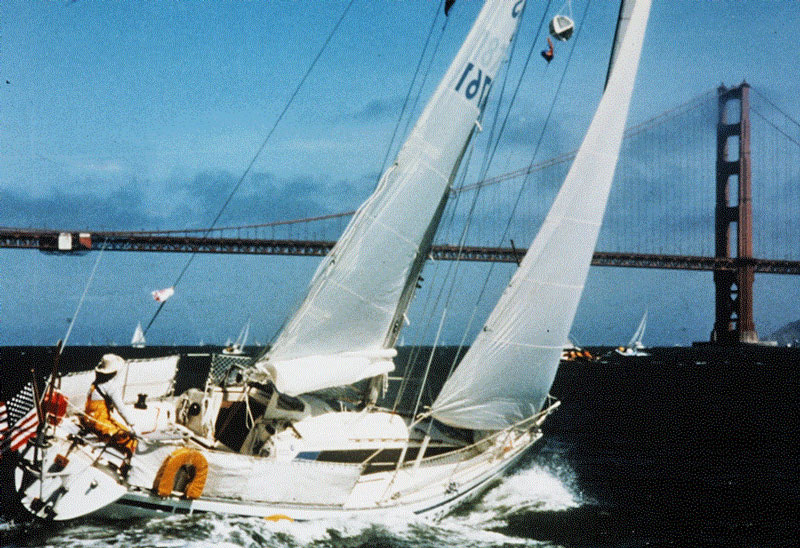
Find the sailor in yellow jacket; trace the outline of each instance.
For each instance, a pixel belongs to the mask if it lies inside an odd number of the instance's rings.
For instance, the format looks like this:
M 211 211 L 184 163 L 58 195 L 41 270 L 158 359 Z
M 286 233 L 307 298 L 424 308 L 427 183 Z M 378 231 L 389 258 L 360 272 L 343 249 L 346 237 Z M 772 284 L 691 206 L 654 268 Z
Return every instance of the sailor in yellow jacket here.
M 89 390 L 85 407 L 85 413 L 81 421 L 85 427 L 95 433 L 102 439 L 109 441 L 129 456 L 135 451 L 137 443 L 136 436 L 138 435 L 133 426 L 129 411 L 123 401 L 122 396 L 122 389 L 116 376 L 124 361 L 120 356 L 113 354 L 105 354 L 95 368 L 96 377 Z M 123 425 L 114 418 L 113 411 L 117 412 L 128 425 Z

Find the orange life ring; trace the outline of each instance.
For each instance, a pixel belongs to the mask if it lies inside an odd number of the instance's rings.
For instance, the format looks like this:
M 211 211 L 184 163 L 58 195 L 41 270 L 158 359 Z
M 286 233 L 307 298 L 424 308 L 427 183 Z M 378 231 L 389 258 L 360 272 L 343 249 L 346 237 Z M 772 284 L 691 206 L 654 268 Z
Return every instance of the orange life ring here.
M 186 448 L 180 448 L 167 457 L 161 466 L 155 478 L 153 488 L 162 497 L 170 496 L 175 487 L 176 475 L 181 468 L 187 467 L 193 472 L 193 476 L 184 488 L 184 496 L 189 499 L 196 499 L 202 495 L 208 472 L 208 464 L 206 458 L 198 451 Z

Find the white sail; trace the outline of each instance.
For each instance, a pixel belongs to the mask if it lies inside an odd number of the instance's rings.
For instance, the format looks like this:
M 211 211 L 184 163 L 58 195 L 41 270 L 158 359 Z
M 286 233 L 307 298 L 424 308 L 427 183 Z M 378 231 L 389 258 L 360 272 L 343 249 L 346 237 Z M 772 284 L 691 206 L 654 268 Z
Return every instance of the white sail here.
M 617 24 L 606 76 L 606 86 L 614 65 L 616 60 L 620 45 L 624 39 L 631 16 L 636 0 L 621 0 Z
M 140 322 L 139 322 L 132 337 L 131 342 L 131 346 L 139 348 L 144 347 L 146 343 L 144 333 Z
M 605 92 L 573 164 L 539 232 L 482 331 L 434 402 L 432 413 L 435 418 L 449 425 L 479 430 L 493 430 L 506 427 L 535 414 L 545 401 L 557 369 L 564 342 L 568 336 L 587 275 L 603 216 L 620 149 L 650 7 L 650 0 L 637 0 Z
M 395 162 L 383 175 L 374 192 L 358 210 L 336 245 L 317 270 L 303 303 L 278 336 L 270 352 L 256 365 L 263 371 L 269 371 L 279 389 L 295 394 L 354 382 L 391 371 L 394 367 L 389 354 L 424 261 L 455 171 L 479 119 L 492 83 L 517 29 L 523 4 L 521 0 L 490 0 L 484 5 L 464 43 L 400 151 Z
M 638 326 L 627 346 L 629 348 L 642 348 L 642 341 L 646 326 L 647 318 L 647 311 L 645 311 L 639 325 Z

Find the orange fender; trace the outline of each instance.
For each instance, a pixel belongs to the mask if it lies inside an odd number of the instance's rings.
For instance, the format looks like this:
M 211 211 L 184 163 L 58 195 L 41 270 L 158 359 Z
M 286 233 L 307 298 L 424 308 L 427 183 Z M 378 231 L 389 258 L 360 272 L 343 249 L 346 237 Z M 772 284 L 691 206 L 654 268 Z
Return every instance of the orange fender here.
M 155 477 L 153 488 L 159 496 L 166 497 L 171 495 L 175 486 L 176 475 L 181 468 L 187 467 L 195 474 L 186 486 L 184 492 L 185 497 L 189 499 L 195 499 L 200 497 L 204 488 L 208 473 L 208 464 L 206 458 L 198 451 L 186 448 L 181 448 L 173 452 L 162 464 Z

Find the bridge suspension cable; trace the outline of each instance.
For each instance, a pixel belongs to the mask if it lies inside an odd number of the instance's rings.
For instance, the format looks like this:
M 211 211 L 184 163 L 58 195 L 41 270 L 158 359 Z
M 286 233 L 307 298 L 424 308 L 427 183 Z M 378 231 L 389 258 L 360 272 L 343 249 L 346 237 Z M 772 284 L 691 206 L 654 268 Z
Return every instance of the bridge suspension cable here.
M 715 173 L 717 100 L 712 91 L 702 93 L 678 106 L 628 128 L 597 250 L 606 254 L 627 256 L 624 266 L 660 264 L 653 256 L 672 257 L 667 262 L 705 268 L 708 262 L 699 259 L 714 256 Z M 107 241 L 109 251 L 302 255 L 321 256 L 338 237 L 352 211 L 337 213 L 253 224 L 170 230 L 88 231 L 0 227 L 0 247 L 41 250 L 47 252 L 82 252 L 96 250 Z M 800 213 L 800 123 L 760 92 L 754 91 L 751 100 L 754 255 L 765 261 L 777 261 L 784 266 L 764 266 L 756 271 L 790 272 L 789 264 L 800 260 L 800 225 L 795 221 Z M 498 251 L 498 232 L 505 221 L 498 216 L 509 211 L 517 195 L 520 182 L 529 175 L 537 178 L 522 201 L 522 222 L 515 224 L 513 238 L 519 245 L 531 239 L 574 154 L 570 152 L 551 157 L 545 161 L 457 186 L 453 189 L 454 197 L 482 188 L 481 205 L 468 240 L 461 244 L 471 251 L 468 260 L 498 261 L 513 260 L 512 250 Z M 437 250 L 452 246 L 457 231 L 437 235 Z M 73 243 L 61 246 L 62 236 Z M 447 260 L 450 254 L 442 252 L 441 258 Z

